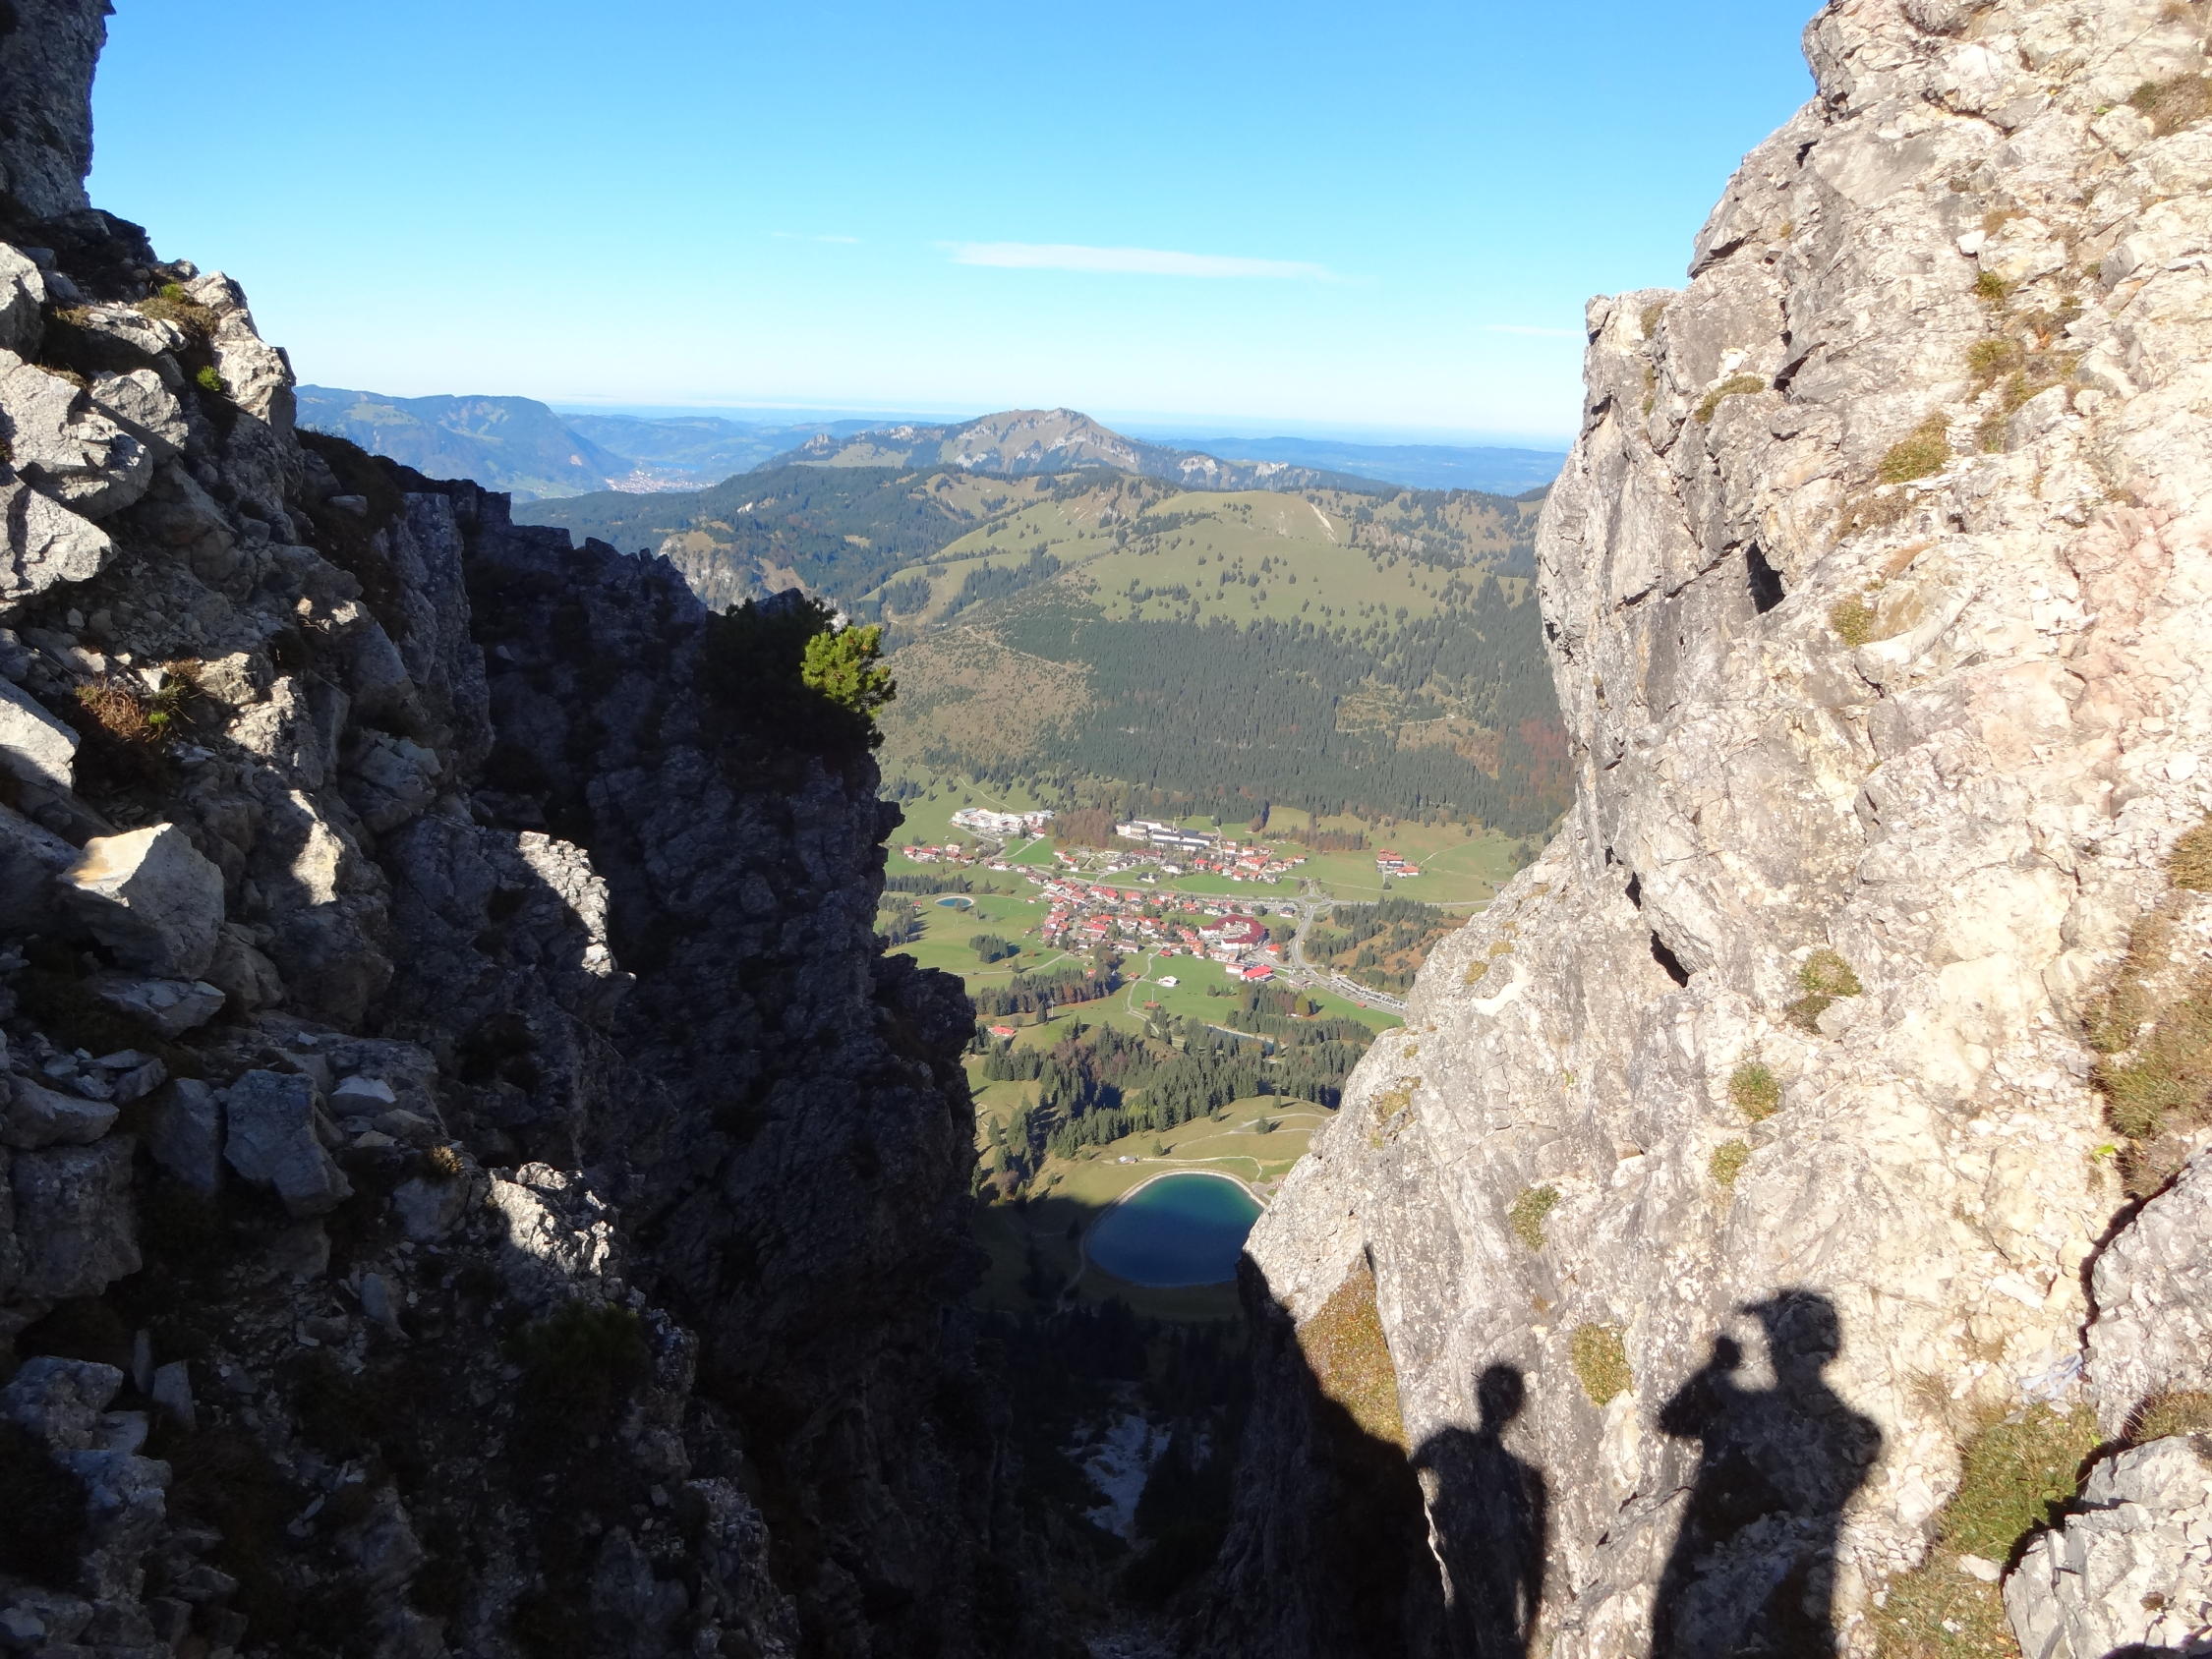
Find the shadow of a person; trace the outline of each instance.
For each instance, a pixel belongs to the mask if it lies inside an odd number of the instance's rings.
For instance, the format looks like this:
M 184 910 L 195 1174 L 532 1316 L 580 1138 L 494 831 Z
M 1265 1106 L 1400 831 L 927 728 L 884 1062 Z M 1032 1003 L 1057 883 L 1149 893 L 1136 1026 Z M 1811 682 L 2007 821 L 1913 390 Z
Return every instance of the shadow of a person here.
M 1744 1357 L 1740 1345 L 1724 1335 L 1716 1338 L 1708 1360 L 1660 1410 L 1658 1426 L 1671 1438 L 1698 1440 L 1703 1447 L 1678 1534 L 1659 1583 L 1653 1624 L 1652 1659 L 1832 1659 L 1836 1652 L 1833 1616 L 1834 1551 L 1843 1510 L 1879 1454 L 1882 1436 L 1874 1421 L 1852 1410 L 1822 1376 L 1841 1348 L 1840 1324 L 1832 1301 L 1815 1291 L 1787 1289 L 1742 1310 L 1761 1322 L 1775 1382 L 1772 1389 L 1747 1388 L 1737 1378 Z
M 1526 1383 L 1519 1368 L 1501 1364 L 1488 1367 L 1478 1381 L 1479 1428 L 1447 1429 L 1427 1439 L 1414 1457 L 1415 1468 L 1433 1472 L 1435 1488 L 1429 1504 L 1432 1542 L 1447 1581 L 1449 1651 L 1456 1659 L 1524 1659 L 1531 1649 L 1542 1600 L 1548 1541 L 1548 1491 L 1542 1473 L 1503 1446 L 1503 1431 L 1524 1407 Z

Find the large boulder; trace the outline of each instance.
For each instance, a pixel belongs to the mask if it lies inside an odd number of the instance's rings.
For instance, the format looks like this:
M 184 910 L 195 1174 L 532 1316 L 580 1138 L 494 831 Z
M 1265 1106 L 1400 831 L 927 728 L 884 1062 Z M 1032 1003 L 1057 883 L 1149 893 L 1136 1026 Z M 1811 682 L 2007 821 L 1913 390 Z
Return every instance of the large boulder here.
M 0 548 L 0 612 L 62 583 L 87 580 L 98 574 L 114 550 L 110 538 L 87 519 L 13 475 L 0 473 L 0 514 L 4 514 L 10 533 Z
M 242 1179 L 272 1188 L 294 1217 L 325 1214 L 352 1193 L 351 1185 L 330 1158 L 318 1133 L 316 1088 L 306 1076 L 252 1069 L 223 1093 L 226 1127 L 223 1156 Z
M 39 266 L 13 248 L 0 244 L 0 349 L 28 356 L 35 354 L 42 332 L 46 286 Z
M 80 857 L 79 850 L 60 836 L 6 806 L 0 804 L 0 930 L 11 932 L 37 932 L 52 924 L 55 913 L 56 879 Z
M 86 1145 L 97 1140 L 113 1125 L 119 1113 L 115 1105 L 55 1092 L 25 1078 L 0 1075 L 0 1145 L 30 1151 L 53 1145 Z
M 101 974 L 87 982 L 87 990 L 98 1001 L 146 1024 L 164 1038 L 175 1038 L 207 1022 L 224 1006 L 224 991 L 207 982 L 140 977 L 121 974 Z
M 65 790 L 74 788 L 74 760 L 79 740 L 75 732 L 20 688 L 0 678 L 0 768 L 20 778 Z
M 47 1355 L 26 1360 L 0 1395 L 0 1414 L 57 1451 L 87 1450 L 97 1443 L 103 1430 L 102 1415 L 123 1385 L 124 1373 L 115 1367 L 93 1362 Z
M 127 966 L 166 977 L 195 980 L 209 967 L 225 913 L 221 870 L 202 855 L 178 826 L 166 824 L 87 841 L 82 859 L 64 876 L 65 895 L 86 926 Z
M 512 1179 L 494 1176 L 486 1202 L 503 1220 L 508 1245 L 501 1253 L 500 1266 L 512 1290 L 527 1301 L 540 1302 L 571 1294 L 573 1287 L 610 1278 L 617 1268 L 613 1211 L 577 1174 L 533 1162 L 514 1171 Z
M 2083 1513 L 2070 1516 L 2061 1528 L 2039 1535 L 2004 1585 L 2006 1605 L 2025 1659 L 2100 1659 L 2123 1652 L 2198 1653 L 2212 1617 L 2212 1443 L 2198 1435 L 2179 1435 L 2125 1452 L 2095 1470 L 2082 1494 Z
M 101 0 L 15 0 L 8 10 L 11 27 L 0 36 L 0 105 L 9 115 L 0 132 L 0 184 L 35 217 L 44 218 L 84 209 L 87 202 L 84 184 L 92 156 L 92 127 L 89 94 L 93 69 L 105 37 L 105 17 L 111 8 Z
M 203 1196 L 211 1196 L 219 1187 L 223 1155 L 222 1113 L 214 1092 L 205 1082 L 181 1078 L 168 1086 L 153 1104 L 146 1132 L 148 1149 L 157 1164 L 171 1176 Z
M 13 1154 L 12 1182 L 16 1233 L 23 1250 L 23 1270 L 14 1294 L 22 1300 L 58 1299 L 93 1295 L 141 1267 L 131 1194 L 133 1138 L 112 1134 L 91 1146 L 57 1146 Z
M 7 437 L 15 470 L 48 495 L 88 519 L 103 518 L 135 504 L 152 484 L 155 452 L 104 413 L 70 378 L 0 353 L 0 429 Z

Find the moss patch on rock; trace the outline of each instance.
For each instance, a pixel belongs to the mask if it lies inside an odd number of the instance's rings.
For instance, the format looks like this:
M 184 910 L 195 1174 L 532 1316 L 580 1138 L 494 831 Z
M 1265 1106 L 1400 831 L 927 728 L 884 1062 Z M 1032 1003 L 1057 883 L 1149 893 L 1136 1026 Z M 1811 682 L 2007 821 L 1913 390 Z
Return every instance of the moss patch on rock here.
M 1617 1325 L 1593 1323 L 1579 1326 L 1570 1337 L 1570 1364 L 1587 1398 L 1594 1406 L 1603 1408 L 1611 1400 L 1633 1388 L 1633 1378 L 1625 1347 L 1624 1331 Z
M 1737 1065 L 1729 1076 L 1728 1093 L 1731 1104 L 1749 1120 L 1756 1123 L 1773 1116 L 1780 1106 L 1780 1085 L 1773 1070 L 1762 1061 L 1750 1060 Z
M 1543 1228 L 1545 1220 L 1561 1199 L 1556 1188 L 1546 1184 L 1525 1188 L 1516 1198 L 1508 1212 L 1508 1224 L 1516 1238 L 1531 1252 L 1542 1251 L 1545 1241 Z
M 1352 1271 L 1317 1312 L 1297 1329 L 1297 1341 L 1323 1396 L 1343 1408 L 1366 1435 L 1406 1450 L 1406 1438 L 1394 1364 L 1381 1324 L 1372 1272 L 1363 1261 Z

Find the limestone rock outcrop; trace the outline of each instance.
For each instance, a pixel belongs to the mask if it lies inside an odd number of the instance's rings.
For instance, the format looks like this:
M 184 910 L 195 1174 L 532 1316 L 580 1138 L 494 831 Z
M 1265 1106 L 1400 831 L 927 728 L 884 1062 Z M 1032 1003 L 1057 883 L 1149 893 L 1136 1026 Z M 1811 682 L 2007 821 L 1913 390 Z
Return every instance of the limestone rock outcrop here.
M 293 427 L 292 373 L 228 277 L 158 257 L 139 229 L 86 205 L 89 81 L 105 0 L 14 0 L 0 8 L 0 1651 L 100 1656 L 872 1655 L 1063 1653 L 1024 1592 L 1019 1525 L 1005 1514 L 1006 1452 L 963 1316 L 973 1116 L 959 1056 L 973 1026 L 957 982 L 883 959 L 873 932 L 889 808 L 866 747 L 773 731 L 723 690 L 715 621 L 669 565 L 509 523 L 504 497 L 424 478 Z
M 2212 84 L 2201 11 L 2157 0 L 1836 0 L 1806 33 L 1818 96 L 1749 158 L 1696 243 L 1689 286 L 1593 303 L 1583 433 L 1543 515 L 1539 549 L 1544 625 L 1579 779 L 1576 804 L 1549 848 L 1424 968 L 1405 1026 L 1367 1055 L 1340 1116 L 1259 1225 L 1251 1247 L 1271 1368 L 1209 1650 L 1326 1654 L 1326 1613 L 1485 1653 L 1536 1637 L 1560 1658 L 1804 1649 L 1833 1621 L 1844 1653 L 1873 1653 L 1938 1529 L 1977 1424 L 2097 1407 L 2117 1433 L 2145 1386 L 2203 1388 L 2200 1353 L 2167 1355 L 2141 1321 L 2187 1297 L 2208 1240 L 2189 1180 L 2128 1219 L 2203 1143 L 2210 1118 L 2171 1054 L 2212 954 L 2180 844 L 2212 805 Z M 1312 1356 L 1330 1299 L 1367 1276 L 1402 1424 L 1369 1446 L 1416 1468 L 1427 1561 L 1387 1586 L 1327 1565 L 1292 1598 L 1275 1593 L 1286 1563 L 1341 1561 L 1319 1475 L 1342 1385 Z M 1536 1525 L 1496 1471 L 1510 1464 L 1543 1480 L 1541 1613 L 1500 1612 L 1490 1537 Z M 1527 1400 L 1509 1418 L 1483 1408 L 1482 1379 L 1509 1373 Z
M 164 824 L 122 834 L 92 837 L 65 879 L 67 898 L 85 919 L 86 926 L 125 966 L 159 975 L 189 979 L 208 969 L 224 919 L 224 882 L 221 870 L 201 854 L 178 825 Z
M 2037 1538 L 2006 1584 L 2006 1599 L 2026 1659 L 2102 1659 L 2119 1652 L 2202 1652 L 2212 1631 L 2212 1442 L 2200 1435 L 2167 1436 L 2123 1453 L 2095 1469 L 2081 1495 L 2082 1512 Z

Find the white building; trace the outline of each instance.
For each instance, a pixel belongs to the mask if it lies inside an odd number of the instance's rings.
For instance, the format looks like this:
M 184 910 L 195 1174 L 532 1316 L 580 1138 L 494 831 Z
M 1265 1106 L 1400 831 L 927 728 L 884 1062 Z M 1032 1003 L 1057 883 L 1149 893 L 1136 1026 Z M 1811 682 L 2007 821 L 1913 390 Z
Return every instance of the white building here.
M 954 813 L 949 821 L 954 825 L 980 834 L 1007 837 L 1019 834 L 1041 834 L 1055 817 L 1054 811 L 1044 810 L 1021 813 L 1005 813 L 982 808 L 968 807 Z

